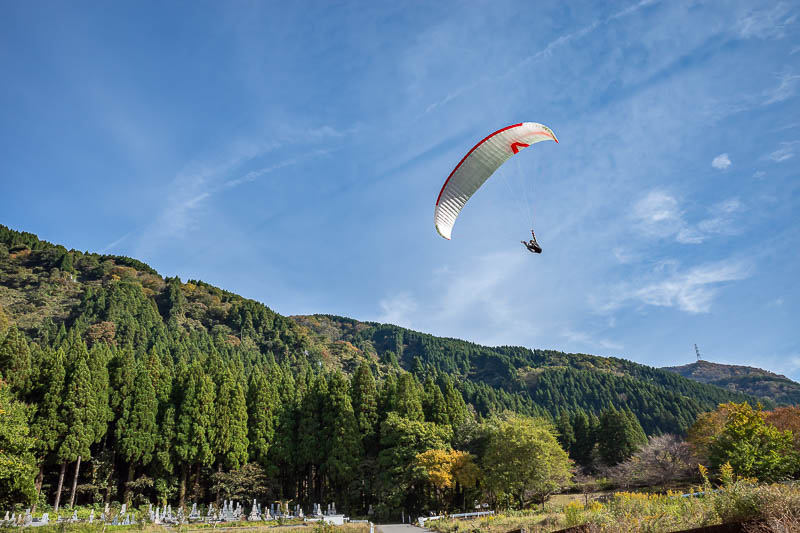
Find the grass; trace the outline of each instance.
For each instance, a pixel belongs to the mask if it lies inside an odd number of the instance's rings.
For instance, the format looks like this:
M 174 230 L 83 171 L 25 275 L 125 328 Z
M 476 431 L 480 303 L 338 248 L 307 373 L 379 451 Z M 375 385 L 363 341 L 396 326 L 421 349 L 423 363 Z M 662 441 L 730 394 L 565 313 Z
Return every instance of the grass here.
M 635 532 L 662 533 L 730 522 L 760 520 L 760 525 L 752 525 L 753 533 L 771 531 L 778 533 L 800 530 L 800 486 L 779 484 L 763 485 L 743 480 L 730 484 L 717 492 L 707 492 L 706 495 L 682 498 L 678 493 L 650 494 L 639 492 L 617 492 L 606 503 L 594 500 L 585 505 L 581 498 L 559 504 L 551 503 L 542 511 L 509 512 L 473 520 L 444 519 L 426 522 L 425 526 L 441 533 L 503 533 L 515 529 L 524 528 L 530 533 L 544 533 L 587 523 L 591 531 L 600 533 Z

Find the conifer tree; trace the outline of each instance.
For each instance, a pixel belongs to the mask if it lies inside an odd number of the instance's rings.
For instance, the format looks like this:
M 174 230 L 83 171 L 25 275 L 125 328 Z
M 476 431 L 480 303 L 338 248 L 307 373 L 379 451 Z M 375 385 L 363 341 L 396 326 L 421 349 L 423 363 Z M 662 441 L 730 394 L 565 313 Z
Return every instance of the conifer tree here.
M 95 402 L 95 417 L 92 423 L 92 430 L 93 434 L 92 443 L 98 443 L 105 436 L 109 423 L 113 418 L 113 413 L 110 406 L 110 394 L 108 364 L 111 358 L 111 353 L 107 345 L 96 342 L 89 351 L 88 363 Z
M 443 378 L 443 389 L 444 399 L 447 415 L 450 423 L 454 428 L 460 425 L 468 418 L 468 408 L 461 393 L 455 387 L 449 377 L 445 375 Z
M 267 456 L 275 437 L 275 430 L 277 414 L 278 395 L 274 385 L 260 369 L 254 369 L 250 376 L 247 399 L 249 454 L 250 452 L 250 460 L 265 466 L 268 462 Z
M 404 373 L 398 378 L 395 410 L 402 416 L 413 421 L 424 421 L 424 413 L 422 405 L 422 398 L 421 387 L 412 374 L 408 373 Z
M 357 423 L 350 399 L 349 383 L 344 375 L 337 371 L 330 376 L 328 387 L 328 399 L 326 406 L 324 425 L 324 434 L 330 441 L 330 451 L 326 458 L 325 465 L 325 471 L 330 481 L 337 499 L 347 504 L 349 500 L 349 487 L 356 477 L 358 464 L 362 460 L 363 450 Z
M 379 416 L 380 421 L 385 420 L 389 412 L 396 410 L 397 402 L 397 380 L 395 375 L 392 371 L 386 377 L 381 384 L 380 388 L 378 408 Z
M 35 484 L 37 496 L 37 501 L 43 483 L 45 462 L 47 458 L 58 446 L 63 439 L 68 429 L 61 417 L 61 406 L 65 395 L 64 391 L 66 375 L 65 358 L 63 350 L 54 351 L 50 346 L 37 351 L 36 365 L 39 371 L 38 376 L 38 381 L 35 386 L 36 397 L 40 399 L 31 424 L 31 435 L 36 438 L 34 451 L 38 464 L 39 471 Z
M 640 426 L 637 428 L 624 410 L 617 410 L 612 404 L 601 412 L 600 425 L 597 433 L 598 451 L 604 463 L 611 466 L 621 463 L 633 455 L 646 441 L 642 442 L 643 432 Z
M 423 405 L 424 417 L 426 421 L 433 422 L 442 425 L 448 425 L 450 422 L 448 415 L 444 397 L 440 388 L 435 382 L 430 374 L 426 379 L 424 386 L 423 401 Z
M 220 375 L 221 381 L 217 389 L 215 401 L 213 450 L 218 466 L 218 471 L 221 471 L 223 467 L 237 469 L 247 461 L 248 440 L 247 435 L 247 407 L 244 392 L 239 384 L 235 382 L 230 371 L 226 368 Z
M 0 334 L 0 376 L 9 386 L 12 393 L 21 399 L 29 390 L 32 367 L 31 354 L 27 341 L 24 336 L 13 324 L 8 330 L 4 338 Z
M 582 466 L 586 467 L 590 466 L 592 458 L 592 452 L 596 443 L 596 433 L 595 429 L 592 425 L 590 418 L 581 408 L 572 416 L 572 423 L 574 442 L 569 450 L 571 458 Z
M 61 464 L 61 468 L 54 509 L 56 513 L 59 506 L 64 475 L 67 463 L 76 462 L 72 486 L 70 507 L 74 506 L 75 491 L 80 468 L 81 460 L 90 457 L 89 447 L 94 439 L 94 420 L 96 416 L 95 404 L 96 400 L 94 390 L 91 381 L 91 374 L 87 363 L 88 353 L 82 340 L 73 338 L 71 342 L 67 356 L 68 364 L 66 378 L 65 394 L 61 406 L 61 415 L 68 429 L 67 433 L 57 449 L 57 458 Z
M 135 362 L 136 373 L 131 396 L 129 401 L 123 401 L 124 408 L 118 421 L 116 429 L 117 448 L 121 456 L 128 464 L 128 484 L 133 481 L 137 464 L 145 466 L 150 463 L 157 440 L 157 428 L 156 424 L 157 404 L 154 387 L 145 367 L 141 362 Z M 124 500 L 130 503 L 130 491 L 126 484 Z
M 269 368 L 268 379 L 276 383 L 279 401 L 277 405 L 275 439 L 273 444 L 268 451 L 268 473 L 280 480 L 277 492 L 279 497 L 287 497 L 291 494 L 296 496 L 297 490 L 294 484 L 294 474 L 298 467 L 298 456 L 297 452 L 299 407 L 301 398 L 294 376 L 289 369 L 274 365 Z
M 558 434 L 557 436 L 559 443 L 564 450 L 569 450 L 574 447 L 576 439 L 569 415 L 566 410 L 562 410 L 555 422 L 555 427 Z
M 214 384 L 210 377 L 206 375 L 199 361 L 195 361 L 188 370 L 188 375 L 183 384 L 183 394 L 176 427 L 176 442 L 175 449 L 181 464 L 181 477 L 179 495 L 180 507 L 185 506 L 185 500 L 188 478 L 192 466 L 197 466 L 197 477 L 200 465 L 209 466 L 214 460 L 212 445 L 214 438 L 214 421 L 215 393 Z
M 299 414 L 298 431 L 297 458 L 298 465 L 306 476 L 308 489 L 313 491 L 314 501 L 323 501 L 322 486 L 322 473 L 320 468 L 329 452 L 331 443 L 325 439 L 319 439 L 323 434 L 324 422 L 323 417 L 328 399 L 327 381 L 322 374 L 311 375 L 308 387 L 301 401 Z
M 376 383 L 372 372 L 366 363 L 362 362 L 357 369 L 353 377 L 351 385 L 352 406 L 356 419 L 364 450 L 369 455 L 377 455 L 377 450 L 376 434 L 378 419 L 378 407 Z

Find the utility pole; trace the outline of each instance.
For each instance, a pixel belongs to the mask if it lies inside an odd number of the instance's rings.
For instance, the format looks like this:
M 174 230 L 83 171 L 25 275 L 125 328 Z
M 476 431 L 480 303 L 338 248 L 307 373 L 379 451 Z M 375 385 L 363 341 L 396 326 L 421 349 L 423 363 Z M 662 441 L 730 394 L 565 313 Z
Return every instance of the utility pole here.
M 697 361 L 700 361 L 701 359 L 700 353 L 698 347 L 696 343 L 695 342 L 694 347 L 696 353 Z

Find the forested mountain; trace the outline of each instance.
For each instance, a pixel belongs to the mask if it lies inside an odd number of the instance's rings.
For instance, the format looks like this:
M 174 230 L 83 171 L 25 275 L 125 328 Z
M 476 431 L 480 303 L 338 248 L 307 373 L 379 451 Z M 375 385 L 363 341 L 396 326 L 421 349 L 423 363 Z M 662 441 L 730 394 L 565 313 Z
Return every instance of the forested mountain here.
M 6 434 L 20 435 L 15 441 L 18 484 L 8 490 L 0 484 L 0 499 L 62 503 L 62 495 L 70 502 L 155 501 L 179 503 L 262 496 L 305 504 L 335 501 L 348 512 L 364 514 L 370 506 L 385 517 L 404 509 L 425 509 L 437 491 L 420 489 L 419 470 L 412 468 L 416 457 L 430 450 L 443 452 L 435 456 L 456 458 L 447 450 L 463 450 L 480 459 L 487 445 L 485 418 L 503 410 L 555 419 L 565 447 L 582 466 L 592 463 L 596 444 L 605 463 L 620 461 L 623 442 L 600 442 L 606 427 L 625 427 L 631 443 L 641 442 L 645 433 L 684 432 L 700 413 L 728 401 L 751 401 L 755 398 L 620 359 L 511 347 L 486 347 L 459 340 L 440 338 L 394 326 L 321 315 L 289 319 L 254 301 L 195 280 L 162 277 L 148 265 L 132 258 L 75 251 L 0 225 L 0 408 L 15 413 L 13 433 L 0 432 L 0 450 Z M 461 482 L 451 501 L 468 502 L 469 485 Z
M 336 345 L 347 346 L 355 353 L 371 354 L 387 365 L 397 364 L 421 377 L 429 373 L 442 373 L 457 379 L 466 401 L 474 405 L 478 413 L 486 413 L 493 409 L 504 408 L 528 414 L 548 414 L 556 418 L 561 410 L 596 412 L 609 405 L 630 409 L 638 418 L 648 435 L 667 432 L 682 433 L 692 424 L 698 413 L 714 409 L 719 403 L 731 401 L 755 401 L 754 397 L 687 380 L 671 372 L 642 365 L 622 359 L 509 346 L 488 347 L 461 340 L 437 337 L 388 324 L 380 324 L 327 315 L 293 316 L 296 322 Z
M 777 374 L 758 368 L 746 366 L 721 364 L 702 360 L 690 364 L 672 367 L 664 367 L 663 370 L 674 372 L 680 375 L 698 382 L 715 385 L 729 390 L 741 392 L 769 400 L 784 405 L 800 404 L 800 384 L 782 375 Z

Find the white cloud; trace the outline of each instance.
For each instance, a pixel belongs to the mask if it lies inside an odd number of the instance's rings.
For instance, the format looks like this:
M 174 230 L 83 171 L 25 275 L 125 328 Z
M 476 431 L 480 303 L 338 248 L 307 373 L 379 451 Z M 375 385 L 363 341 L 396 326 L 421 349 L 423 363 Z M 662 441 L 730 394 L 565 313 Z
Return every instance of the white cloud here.
M 593 348 L 599 347 L 608 350 L 621 351 L 625 346 L 617 342 L 595 337 L 585 332 L 573 330 L 569 328 L 562 328 L 560 335 L 569 342 L 586 347 Z
M 794 73 L 787 70 L 780 74 L 778 77 L 780 81 L 778 86 L 766 92 L 767 98 L 764 103 L 765 105 L 782 102 L 789 99 L 795 95 L 797 86 L 800 79 L 800 75 Z
M 100 251 L 101 253 L 105 253 L 109 251 L 114 249 L 127 239 L 133 232 L 131 231 L 103 247 Z
M 711 163 L 712 167 L 720 170 L 724 170 L 730 167 L 732 163 L 729 157 L 728 153 L 722 153 L 714 158 Z
M 737 232 L 734 226 L 733 214 L 743 209 L 742 205 L 738 198 L 732 198 L 711 206 L 709 210 L 711 217 L 702 220 L 696 225 L 699 232 L 706 235 L 715 234 L 734 234 Z
M 408 327 L 413 327 L 413 320 L 418 308 L 418 303 L 414 297 L 408 292 L 400 292 L 379 300 L 379 304 L 381 311 L 377 321 Z
M 612 288 L 605 304 L 600 307 L 604 311 L 611 311 L 632 303 L 658 307 L 673 307 L 685 312 L 695 314 L 709 312 L 714 298 L 718 292 L 720 284 L 745 279 L 750 275 L 750 268 L 746 263 L 737 261 L 727 261 L 698 266 L 685 271 L 680 271 L 675 263 L 659 264 L 647 278 L 636 282 L 618 285 Z
M 758 170 L 753 174 L 753 178 L 758 179 L 762 179 L 766 176 L 766 172 L 762 170 Z
M 792 9 L 786 2 L 779 2 L 770 8 L 757 11 L 751 11 L 738 19 L 736 29 L 741 37 L 746 38 L 777 39 L 784 37 L 787 27 L 793 25 L 797 17 L 796 14 L 791 13 Z
M 677 228 L 683 225 L 677 201 L 674 197 L 662 190 L 654 190 L 634 204 L 633 217 L 638 220 L 640 229 L 647 235 L 658 237 L 665 237 L 674 234 Z
M 782 162 L 790 159 L 795 156 L 795 150 L 796 145 L 800 144 L 800 141 L 792 141 L 790 142 L 785 142 L 781 143 L 781 147 L 768 155 L 767 157 L 771 160 L 775 162 Z
M 646 236 L 656 238 L 674 237 L 677 242 L 684 244 L 699 244 L 716 234 L 737 234 L 739 229 L 735 226 L 734 214 L 742 210 L 743 206 L 738 198 L 731 198 L 708 207 L 708 216 L 694 224 L 689 224 L 684 218 L 684 214 L 679 208 L 677 200 L 667 192 L 660 190 L 653 190 L 634 205 L 633 216 L 637 223 L 638 229 Z M 624 262 L 618 254 L 615 249 L 614 254 L 620 262 Z

